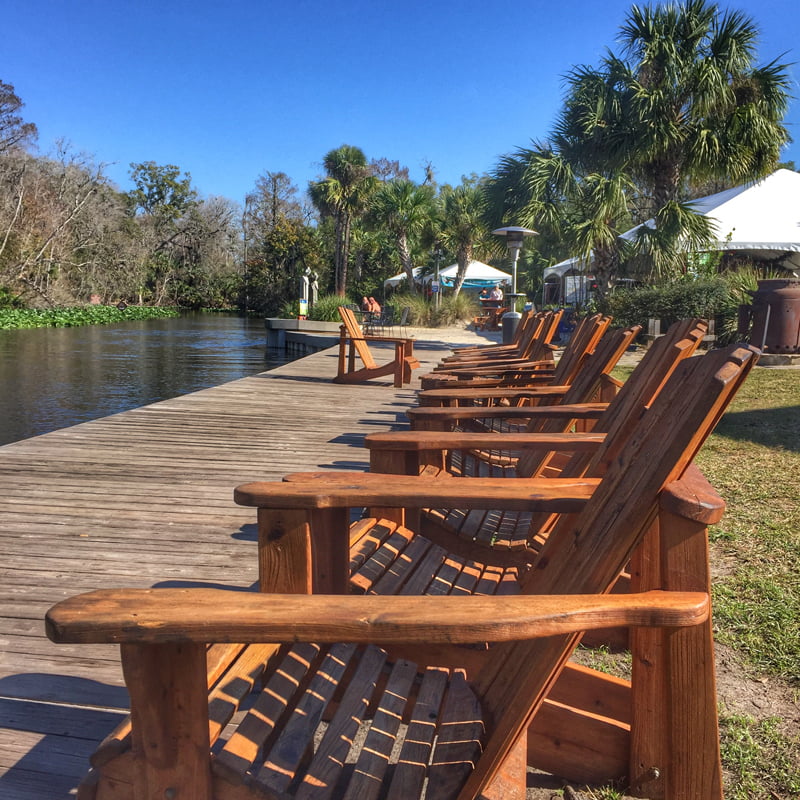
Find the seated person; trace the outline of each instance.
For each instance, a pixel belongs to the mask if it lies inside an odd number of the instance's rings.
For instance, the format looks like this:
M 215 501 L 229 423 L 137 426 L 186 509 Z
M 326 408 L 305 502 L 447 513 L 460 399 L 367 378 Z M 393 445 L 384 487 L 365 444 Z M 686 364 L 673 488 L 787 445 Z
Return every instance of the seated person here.
M 376 301 L 374 297 L 370 296 L 368 299 L 369 308 L 367 309 L 375 316 L 380 316 L 382 310 L 380 304 Z
M 499 284 L 492 289 L 490 295 L 490 299 L 500 305 L 503 300 L 503 292 Z
M 479 300 L 483 303 L 487 302 L 491 300 L 491 294 L 489 289 L 490 288 L 486 287 L 481 290 L 479 297 Z

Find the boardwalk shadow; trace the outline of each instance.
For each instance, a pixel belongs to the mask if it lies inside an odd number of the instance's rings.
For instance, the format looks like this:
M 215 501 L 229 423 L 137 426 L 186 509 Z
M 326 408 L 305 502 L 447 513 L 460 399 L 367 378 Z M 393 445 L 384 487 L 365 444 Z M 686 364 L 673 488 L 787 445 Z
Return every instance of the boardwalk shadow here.
M 129 705 L 127 690 L 121 686 L 114 686 L 84 678 L 54 674 L 27 673 L 0 678 L 0 730 L 14 732 L 24 752 L 8 770 L 0 774 L 0 797 L 21 800 L 63 799 L 74 798 L 77 785 L 89 769 L 89 758 L 97 746 L 126 716 Z M 35 740 L 34 744 L 25 751 L 24 744 Z
M 256 542 L 258 539 L 258 526 L 254 523 L 249 524 L 243 524 L 239 529 L 231 535 L 231 538 L 241 541 Z
M 369 470 L 369 463 L 365 461 L 338 460 L 325 464 L 321 464 L 319 468 L 365 472 Z
M 331 443 L 347 445 L 351 447 L 356 447 L 360 449 L 364 449 L 364 440 L 365 434 L 361 433 L 344 433 L 327 440 Z
M 267 372 L 252 376 L 253 378 L 275 380 L 300 382 L 309 383 L 322 383 L 327 384 L 331 383 L 331 379 L 325 377 L 301 376 L 274 374 Z
M 257 591 L 258 587 L 257 583 L 254 583 L 249 586 L 237 586 L 229 584 L 206 581 L 176 580 L 174 579 L 155 583 L 152 588 L 178 588 L 176 589 L 191 588 L 220 589 L 228 591 L 249 593 L 248 592 Z

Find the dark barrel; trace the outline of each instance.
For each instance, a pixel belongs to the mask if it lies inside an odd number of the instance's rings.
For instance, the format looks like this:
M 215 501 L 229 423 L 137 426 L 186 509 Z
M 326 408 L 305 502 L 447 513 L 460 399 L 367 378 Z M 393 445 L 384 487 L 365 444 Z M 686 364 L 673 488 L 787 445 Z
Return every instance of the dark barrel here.
M 769 279 L 758 281 L 758 289 L 751 293 L 753 297 L 751 311 L 752 326 L 750 336 L 750 343 L 760 348 L 766 353 L 800 353 L 800 279 Z

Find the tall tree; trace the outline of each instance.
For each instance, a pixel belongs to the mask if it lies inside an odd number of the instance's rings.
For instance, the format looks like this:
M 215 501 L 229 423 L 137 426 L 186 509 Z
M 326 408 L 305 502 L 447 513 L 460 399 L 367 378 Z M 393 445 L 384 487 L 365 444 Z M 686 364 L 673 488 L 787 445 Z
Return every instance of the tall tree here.
M 300 296 L 301 279 L 306 269 L 318 274 L 320 270 L 317 231 L 306 224 L 306 211 L 298 198 L 299 191 L 286 173 L 266 171 L 258 178 L 254 190 L 247 194 L 244 219 L 246 287 L 246 302 L 248 307 L 269 315 L 278 314 L 287 302 Z
M 775 168 L 781 147 L 790 139 L 782 121 L 788 106 L 789 77 L 786 66 L 775 61 L 763 66 L 755 65 L 758 30 L 752 19 L 737 11 L 726 11 L 706 0 L 687 0 L 679 4 L 660 4 L 642 8 L 634 5 L 620 30 L 621 55 L 608 54 L 598 69 L 578 68 L 567 78 L 570 89 L 567 112 L 572 123 L 583 132 L 577 146 L 585 153 L 595 151 L 619 164 L 627 163 L 653 199 L 650 214 L 679 199 L 686 185 L 710 179 L 730 179 L 737 183 L 759 177 Z
M 156 216 L 167 221 L 173 222 L 182 216 L 197 200 L 197 194 L 191 186 L 191 176 L 187 173 L 182 175 L 179 167 L 171 164 L 159 165 L 152 161 L 131 164 L 130 176 L 135 186 L 129 194 L 134 211 Z
M 192 213 L 199 205 L 196 191 L 191 187 L 191 176 L 173 164 L 159 165 L 152 161 L 131 164 L 130 174 L 135 188 L 128 193 L 131 210 L 137 224 L 142 266 L 148 275 L 139 297 L 140 302 L 146 298 L 157 305 L 176 301 L 182 274 L 186 272 L 187 233 L 192 223 Z
M 484 243 L 488 234 L 488 227 L 486 221 L 486 204 L 485 193 L 480 185 L 472 181 L 463 181 L 460 185 L 454 188 L 444 186 L 440 194 L 441 210 L 441 223 L 440 238 L 447 249 L 455 253 L 458 266 L 453 292 L 454 296 L 458 295 L 463 285 L 469 263 L 474 260 L 476 247 Z
M 269 230 L 283 220 L 303 221 L 304 216 L 303 206 L 298 198 L 299 190 L 292 182 L 290 177 L 284 172 L 265 171 L 257 178 L 254 191 L 248 194 L 247 200 L 253 223 L 257 229 Z
M 71 271 L 83 267 L 92 257 L 92 247 L 95 241 L 95 229 L 90 220 L 96 216 L 98 194 L 106 182 L 101 169 L 84 156 L 71 153 L 62 145 L 55 158 L 35 158 L 24 152 L 6 153 L 0 160 L 0 282 L 17 289 L 35 304 L 42 303 L 52 306 L 69 300 L 74 283 Z
M 621 30 L 622 54 L 609 53 L 598 68 L 578 66 L 568 75 L 566 101 L 547 146 L 521 151 L 501 164 L 494 176 L 491 198 L 503 212 L 524 210 L 529 216 L 522 224 L 542 226 L 547 219 L 563 230 L 572 252 L 594 255 L 601 291 L 612 283 L 622 244 L 615 242 L 615 230 L 631 216 L 633 223 L 656 218 L 656 228 L 642 227 L 631 248 L 644 272 L 670 275 L 682 267 L 687 248 L 708 247 L 710 229 L 708 221 L 693 213 L 686 201 L 705 180 L 738 182 L 759 177 L 775 168 L 781 146 L 789 139 L 781 121 L 788 105 L 787 67 L 774 61 L 762 67 L 755 66 L 757 30 L 752 20 L 738 12 L 725 12 L 706 0 L 686 0 L 682 2 L 632 8 Z
M 314 204 L 323 216 L 332 216 L 335 224 L 335 249 L 334 253 L 335 293 L 343 297 L 346 292 L 352 222 L 365 212 L 370 195 L 379 182 L 372 173 L 363 151 L 352 145 L 343 145 L 326 153 L 323 161 L 326 177 L 309 184 L 309 193 Z
M 373 221 L 387 230 L 394 238 L 401 265 L 406 274 L 409 290 L 413 295 L 416 291 L 413 272 L 412 247 L 416 239 L 432 226 L 435 210 L 432 188 L 425 186 L 420 186 L 408 180 L 395 179 L 381 185 L 376 191 L 371 200 L 370 211 Z
M 36 139 L 37 129 L 35 124 L 28 122 L 24 122 L 19 113 L 24 105 L 15 92 L 14 86 L 0 80 L 0 155 L 12 149 L 32 143 Z

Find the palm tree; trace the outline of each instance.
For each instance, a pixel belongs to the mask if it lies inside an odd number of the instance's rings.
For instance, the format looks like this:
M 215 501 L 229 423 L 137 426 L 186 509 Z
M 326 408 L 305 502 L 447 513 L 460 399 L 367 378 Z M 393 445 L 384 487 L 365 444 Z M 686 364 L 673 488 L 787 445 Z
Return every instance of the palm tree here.
M 623 55 L 608 54 L 598 69 L 577 66 L 567 77 L 568 95 L 549 142 L 504 158 L 494 173 L 489 195 L 506 219 L 559 236 L 581 255 L 593 254 L 601 292 L 610 285 L 622 247 L 615 237 L 627 223 L 655 218 L 656 229 L 641 227 L 639 236 L 631 243 L 640 263 L 652 274 L 670 274 L 682 265 L 687 248 L 704 248 L 709 240 L 709 221 L 694 213 L 685 202 L 697 184 L 712 179 L 740 182 L 756 178 L 775 168 L 781 146 L 789 140 L 781 121 L 788 104 L 788 79 L 786 66 L 773 62 L 764 67 L 754 67 L 756 28 L 751 20 L 738 12 L 721 12 L 718 6 L 705 0 L 687 0 L 682 3 L 632 8 L 621 30 Z
M 678 201 L 687 185 L 710 179 L 729 179 L 736 183 L 760 177 L 776 167 L 781 147 L 790 139 L 781 121 L 787 110 L 789 82 L 786 66 L 774 61 L 764 67 L 755 67 L 755 47 L 758 31 L 752 19 L 737 11 L 724 12 L 708 0 L 687 0 L 683 3 L 632 8 L 621 29 L 622 57 L 608 54 L 598 71 L 580 67 L 570 75 L 569 119 L 582 129 L 584 158 L 598 149 L 612 165 L 627 165 L 652 196 L 651 215 L 670 202 Z
M 334 257 L 335 279 L 335 293 L 343 297 L 346 292 L 351 230 L 353 221 L 364 213 L 370 196 L 379 181 L 373 176 L 365 155 L 359 147 L 343 145 L 328 152 L 322 161 L 327 176 L 309 184 L 309 194 L 314 204 L 323 216 L 328 215 L 333 218 L 335 226 L 335 246 Z
M 482 187 L 466 181 L 454 188 L 444 187 L 440 194 L 441 210 L 441 224 L 440 239 L 446 248 L 455 253 L 458 266 L 456 278 L 454 282 L 453 295 L 458 296 L 464 282 L 468 265 L 473 260 L 475 248 L 488 236 L 489 231 L 486 220 L 486 198 Z
M 394 238 L 402 267 L 406 274 L 410 293 L 416 293 L 411 252 L 413 241 L 432 226 L 435 212 L 432 187 L 417 185 L 410 181 L 397 179 L 382 184 L 371 198 L 370 213 L 375 223 L 386 229 Z
M 486 193 L 497 202 L 502 200 L 503 216 L 500 224 L 519 224 L 537 229 L 547 238 L 560 242 L 561 250 L 557 257 L 564 258 L 564 244 L 570 253 L 585 262 L 592 261 L 599 294 L 603 295 L 613 284 L 622 245 L 618 238 L 619 234 L 629 226 L 628 197 L 633 188 L 629 176 L 620 171 L 604 174 L 598 171 L 583 174 L 558 151 L 549 146 L 540 144 L 532 148 L 521 149 L 512 155 L 504 157 L 494 172 Z M 562 134 L 553 138 L 568 150 Z

